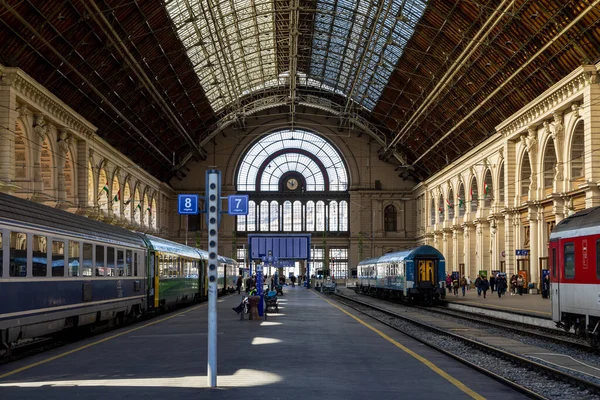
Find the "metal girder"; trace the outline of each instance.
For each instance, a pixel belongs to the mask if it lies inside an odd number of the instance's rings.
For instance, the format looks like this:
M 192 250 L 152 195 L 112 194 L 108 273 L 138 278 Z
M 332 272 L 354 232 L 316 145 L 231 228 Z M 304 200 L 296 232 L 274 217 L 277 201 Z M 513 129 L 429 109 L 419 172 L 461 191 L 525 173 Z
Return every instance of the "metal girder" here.
M 344 106 L 319 96 L 309 95 L 300 93 L 297 95 L 298 105 L 320 110 L 339 117 L 344 113 Z M 278 95 L 266 96 L 244 106 L 243 112 L 246 117 L 269 109 L 288 106 L 288 98 L 287 94 L 280 94 Z M 370 136 L 383 148 L 387 148 L 389 138 L 375 126 L 361 116 L 354 114 L 350 119 L 352 124 L 357 128 L 364 131 Z M 204 147 L 217 135 L 227 128 L 235 124 L 239 111 L 228 114 L 219 120 L 200 140 L 199 147 Z M 401 164 L 407 164 L 405 155 L 396 150 L 389 151 L 389 157 L 393 158 Z

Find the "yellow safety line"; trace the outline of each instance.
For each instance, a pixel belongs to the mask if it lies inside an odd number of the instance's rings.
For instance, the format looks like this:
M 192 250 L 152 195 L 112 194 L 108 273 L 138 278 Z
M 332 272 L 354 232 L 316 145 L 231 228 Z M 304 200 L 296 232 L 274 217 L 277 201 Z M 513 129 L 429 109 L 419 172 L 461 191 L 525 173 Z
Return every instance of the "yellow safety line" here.
M 194 307 L 162 319 L 128 330 L 97 341 L 66 352 L 43 360 L 39 361 L 0 375 L 0 380 L 7 377 L 32 368 L 49 362 L 77 352 L 96 345 L 107 341 L 130 333 L 165 321 L 178 316 L 197 309 L 207 304 L 205 303 Z
M 478 400 L 484 400 L 487 399 L 471 389 L 457 379 L 447 373 L 430 361 L 401 344 L 376 328 L 370 325 L 354 315 L 328 300 L 323 297 L 316 295 L 331 305 L 335 307 L 361 324 L 379 335 L 405 352 L 424 364 L 436 373 L 451 383 L 472 398 Z

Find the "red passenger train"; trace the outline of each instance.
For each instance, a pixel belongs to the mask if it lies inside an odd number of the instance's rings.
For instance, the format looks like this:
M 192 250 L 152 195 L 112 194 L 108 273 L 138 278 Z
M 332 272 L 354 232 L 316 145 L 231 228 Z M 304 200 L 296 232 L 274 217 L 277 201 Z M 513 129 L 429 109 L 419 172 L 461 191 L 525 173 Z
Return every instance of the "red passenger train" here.
M 566 331 L 573 329 L 576 334 L 587 338 L 591 345 L 598 346 L 600 342 L 600 207 L 594 207 L 576 213 L 558 223 L 550 235 L 549 246 L 549 260 L 551 279 L 551 292 L 553 320 Z

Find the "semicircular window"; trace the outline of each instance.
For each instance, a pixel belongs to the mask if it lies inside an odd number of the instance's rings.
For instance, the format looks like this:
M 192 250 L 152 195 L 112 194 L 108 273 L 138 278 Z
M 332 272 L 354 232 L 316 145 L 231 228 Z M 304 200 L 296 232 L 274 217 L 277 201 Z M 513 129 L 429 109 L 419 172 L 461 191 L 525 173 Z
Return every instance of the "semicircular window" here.
M 251 145 L 238 165 L 236 183 L 238 192 L 250 194 L 249 214 L 245 216 L 237 216 L 237 232 L 329 232 L 337 234 L 348 235 L 348 219 L 349 211 L 348 172 L 342 155 L 329 141 L 311 131 L 286 129 L 267 134 Z
M 341 155 L 334 146 L 323 138 L 309 131 L 285 129 L 269 134 L 257 141 L 246 153 L 239 167 L 237 177 L 237 191 L 277 191 L 281 189 L 282 178 L 290 174 L 296 174 L 302 177 L 306 186 L 298 188 L 304 191 L 344 191 L 348 189 L 348 174 Z

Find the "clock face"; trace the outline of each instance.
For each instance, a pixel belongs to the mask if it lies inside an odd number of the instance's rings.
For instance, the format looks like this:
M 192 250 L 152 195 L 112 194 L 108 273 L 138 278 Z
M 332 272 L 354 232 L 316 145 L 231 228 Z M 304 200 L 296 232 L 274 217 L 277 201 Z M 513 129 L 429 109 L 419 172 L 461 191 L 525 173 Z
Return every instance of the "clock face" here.
M 291 179 L 287 180 L 286 185 L 289 190 L 294 190 L 298 188 L 298 180 L 294 178 L 289 178 Z

